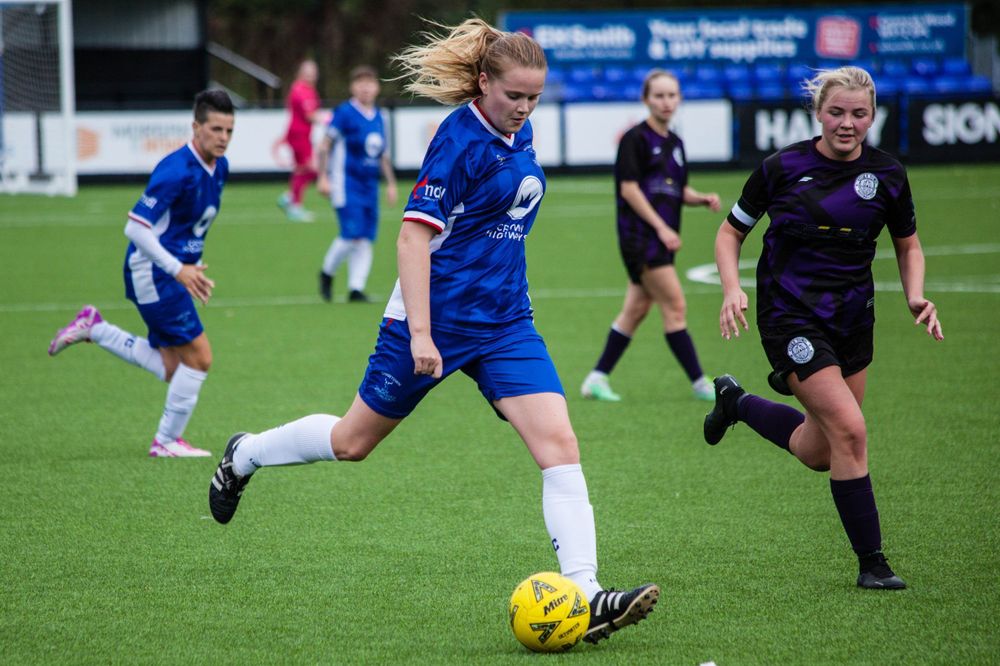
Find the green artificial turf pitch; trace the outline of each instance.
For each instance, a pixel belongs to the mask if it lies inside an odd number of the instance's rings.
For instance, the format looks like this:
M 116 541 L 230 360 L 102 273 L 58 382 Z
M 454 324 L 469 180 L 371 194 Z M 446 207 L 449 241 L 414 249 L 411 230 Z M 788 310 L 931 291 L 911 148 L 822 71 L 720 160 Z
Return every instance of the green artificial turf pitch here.
M 558 568 L 541 516 L 539 472 L 510 426 L 498 421 L 471 381 L 459 373 L 437 388 L 367 461 L 264 470 L 252 480 L 235 521 L 222 527 L 208 517 L 207 484 L 230 433 L 263 429 L 315 412 L 342 414 L 353 398 L 395 277 L 394 241 L 402 206 L 385 207 L 370 286 L 376 304 L 345 304 L 346 274 L 336 276 L 337 303 L 323 304 L 315 291 L 318 265 L 336 229 L 332 212 L 311 192 L 315 224 L 287 224 L 274 204 L 280 183 L 232 183 L 208 238 L 205 259 L 217 284 L 213 301 L 201 311 L 215 360 L 186 436 L 216 454 L 211 459 L 153 460 L 145 455 L 162 408 L 165 386 L 92 345 L 77 345 L 54 359 L 46 355 L 48 340 L 84 303 L 98 304 L 107 319 L 138 334 L 146 330 L 122 291 L 123 222 L 142 185 L 84 186 L 75 199 L 0 196 L 0 466 L 0 663 L 526 663 L 541 659 L 518 645 L 507 626 L 507 599 L 518 581 L 536 571 Z M 653 580 L 663 587 L 661 601 L 651 618 L 595 647 L 582 645 L 558 660 L 595 664 L 984 664 L 1000 660 L 1000 588 L 998 566 L 1000 419 L 996 334 L 1000 326 L 1000 166 L 910 168 L 927 268 L 927 294 L 938 306 L 947 339 L 936 344 L 914 325 L 904 304 L 889 240 L 884 233 L 874 271 L 878 282 L 876 348 L 865 404 L 872 472 L 889 562 L 911 586 L 903 592 L 867 592 L 855 588 L 856 564 L 830 498 L 827 475 L 809 471 L 741 424 L 712 449 L 701 440 L 701 424 L 708 405 L 695 400 L 652 312 L 611 379 L 622 403 L 591 403 L 579 398 L 578 385 L 596 359 L 627 284 L 615 242 L 610 176 L 553 177 L 526 247 L 536 319 L 565 385 L 597 522 L 601 582 L 619 588 Z M 727 343 L 718 334 L 719 287 L 685 278 L 689 327 L 707 373 L 733 372 L 750 390 L 772 398 L 756 330 Z M 712 242 L 722 215 L 689 208 L 685 213 L 679 271 L 713 263 Z M 733 205 L 747 174 L 693 172 L 691 184 Z M 757 256 L 761 230 L 747 240 L 743 258 Z

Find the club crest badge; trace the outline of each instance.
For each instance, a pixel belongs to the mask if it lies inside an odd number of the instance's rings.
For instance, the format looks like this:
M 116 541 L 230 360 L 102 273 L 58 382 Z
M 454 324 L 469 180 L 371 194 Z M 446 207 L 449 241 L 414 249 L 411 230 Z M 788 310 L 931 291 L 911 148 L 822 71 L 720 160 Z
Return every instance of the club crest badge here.
M 527 176 L 522 181 L 515 196 L 514 201 L 507 213 L 510 218 L 514 220 L 520 220 L 527 216 L 538 203 L 544 194 L 544 187 L 539 179 L 534 176 Z
M 792 339 L 789 343 L 787 349 L 788 356 L 797 364 L 804 364 L 813 359 L 815 350 L 811 342 L 805 337 L 800 336 Z
M 868 171 L 857 176 L 854 183 L 854 190 L 859 197 L 865 200 L 870 200 L 875 197 L 878 187 L 878 180 L 876 176 Z
M 377 132 L 371 132 L 366 136 L 364 146 L 367 156 L 374 159 L 380 157 L 383 151 L 384 151 L 385 143 L 382 135 Z
M 385 372 L 378 372 L 383 378 L 383 386 L 373 386 L 372 391 L 382 399 L 387 402 L 394 402 L 398 399 L 394 393 L 394 388 L 402 386 L 399 380 L 389 373 Z
M 676 146 L 672 152 L 672 156 L 675 163 L 679 166 L 684 166 L 684 156 L 683 152 L 679 146 Z

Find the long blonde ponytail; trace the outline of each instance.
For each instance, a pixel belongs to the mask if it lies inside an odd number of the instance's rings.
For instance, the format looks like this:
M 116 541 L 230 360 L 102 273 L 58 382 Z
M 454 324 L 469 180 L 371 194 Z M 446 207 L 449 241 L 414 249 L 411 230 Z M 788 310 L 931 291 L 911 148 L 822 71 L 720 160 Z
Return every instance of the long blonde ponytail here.
M 484 71 L 489 77 L 500 77 L 509 67 L 518 66 L 534 69 L 547 69 L 546 59 L 540 45 L 525 34 L 500 31 L 479 18 L 467 20 L 457 26 L 432 25 L 447 30 L 448 34 L 443 36 L 427 32 L 421 34 L 428 40 L 424 46 L 409 46 L 394 58 L 404 71 L 399 79 L 411 79 L 403 88 L 412 94 L 429 98 L 447 105 L 457 105 L 479 97 L 481 93 L 479 86 L 479 74 Z

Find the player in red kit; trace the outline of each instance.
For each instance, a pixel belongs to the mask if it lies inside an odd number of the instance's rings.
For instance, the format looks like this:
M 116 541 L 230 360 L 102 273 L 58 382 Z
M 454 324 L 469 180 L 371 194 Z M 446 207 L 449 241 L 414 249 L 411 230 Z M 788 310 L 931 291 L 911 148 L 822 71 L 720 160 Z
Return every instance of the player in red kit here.
M 295 222 L 313 222 L 313 214 L 302 207 L 303 195 L 309 183 L 315 181 L 317 177 L 313 156 L 311 137 L 312 128 L 320 108 L 320 99 L 315 87 L 318 76 L 317 64 L 311 60 L 305 60 L 300 64 L 296 78 L 289 91 L 286 103 L 290 118 L 285 140 L 293 152 L 294 160 L 294 168 L 289 180 L 289 189 L 279 197 L 278 204 L 285 212 L 289 220 Z

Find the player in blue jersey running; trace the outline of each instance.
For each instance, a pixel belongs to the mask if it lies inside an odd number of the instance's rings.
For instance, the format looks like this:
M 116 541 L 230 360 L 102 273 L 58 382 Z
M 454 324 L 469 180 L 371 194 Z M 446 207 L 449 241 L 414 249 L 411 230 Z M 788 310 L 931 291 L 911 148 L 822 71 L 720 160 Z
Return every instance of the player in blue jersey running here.
M 234 108 L 228 95 L 221 90 L 207 90 L 195 97 L 192 141 L 162 159 L 151 174 L 147 187 L 129 214 L 124 234 L 130 239 L 124 262 L 125 296 L 135 304 L 149 331 L 144 339 L 105 321 L 94 306 L 88 305 L 51 341 L 48 352 L 53 356 L 77 342 L 93 342 L 122 359 L 148 371 L 169 385 L 164 410 L 149 450 L 150 457 L 205 457 L 211 452 L 193 447 L 182 438 L 212 361 L 211 348 L 195 307 L 194 299 L 204 304 L 210 299 L 214 285 L 201 261 L 206 236 L 221 206 L 221 192 L 230 172 L 225 154 L 234 128 Z
M 716 257 L 724 296 L 719 325 L 726 340 L 748 328 L 745 313 L 749 301 L 740 286 L 738 267 L 741 244 L 766 212 L 770 217 L 757 270 L 757 321 L 763 346 L 773 371 L 767 379 L 776 392 L 795 396 L 806 412 L 747 393 L 731 375 L 716 378 L 716 405 L 704 420 L 704 436 L 709 445 L 718 443 L 729 427 L 740 421 L 811 469 L 830 474 L 830 490 L 844 528 L 859 563 L 858 586 L 870 589 L 902 589 L 906 583 L 891 570 L 883 554 L 880 524 L 868 468 L 866 423 L 862 411 L 868 366 L 872 360 L 875 292 L 871 267 L 880 233 L 886 227 L 892 239 L 908 311 L 934 340 L 944 339 L 935 305 L 924 296 L 925 261 L 917 234 L 913 201 L 905 169 L 893 156 L 863 143 L 876 113 L 874 82 L 867 72 L 854 66 L 821 71 L 806 85 L 822 134 L 817 138 L 795 143 L 768 157 L 747 181 L 740 198 L 716 234 Z
M 529 118 L 543 90 L 547 65 L 540 45 L 524 34 L 502 32 L 472 18 L 425 46 L 407 48 L 398 59 L 409 77 L 408 90 L 457 107 L 440 126 L 430 144 L 406 208 L 397 242 L 399 279 L 387 307 L 373 354 L 355 400 L 343 418 L 318 413 L 258 434 L 237 433 L 230 440 L 209 488 L 209 505 L 216 520 L 225 524 L 232 518 L 246 484 L 260 467 L 326 461 L 363 461 L 442 379 L 459 370 L 476 381 L 480 392 L 501 418 L 510 422 L 542 471 L 542 513 L 563 574 L 576 582 L 590 599 L 592 614 L 585 640 L 595 642 L 647 616 L 658 599 L 659 588 L 651 583 L 623 593 L 603 589 L 597 581 L 596 534 L 576 438 L 569 420 L 563 389 L 543 341 L 535 329 L 527 289 L 525 246 L 545 190 L 545 177 L 534 152 Z
M 582 397 L 617 402 L 621 397 L 610 388 L 608 377 L 630 343 L 635 332 L 655 302 L 659 309 L 666 343 L 688 376 L 695 398 L 714 400 L 713 386 L 703 374 L 693 342 L 687 330 L 685 297 L 674 264 L 675 253 L 681 248 L 680 227 L 682 205 L 706 206 L 714 212 L 722 207 L 717 193 L 700 193 L 688 184 L 688 168 L 682 140 L 669 127 L 681 100 L 679 83 L 675 76 L 663 70 L 653 69 L 644 79 L 641 98 L 649 110 L 648 118 L 626 132 L 621 139 L 615 164 L 617 227 L 620 251 L 630 280 L 622 308 L 612 323 L 604 348 L 594 368 L 581 385 Z
M 383 117 L 376 103 L 380 87 L 376 71 L 370 66 L 358 66 L 349 73 L 351 98 L 335 108 L 324 138 L 318 151 L 319 192 L 328 196 L 339 220 L 340 230 L 324 257 L 319 277 L 320 291 L 323 300 L 331 301 L 333 277 L 344 259 L 348 260 L 348 301 L 353 302 L 369 302 L 365 289 L 373 258 L 372 245 L 376 238 L 379 214 L 379 186 L 380 174 L 384 175 L 387 184 L 386 193 L 389 204 L 394 205 L 397 199 L 396 180 L 388 152 Z

